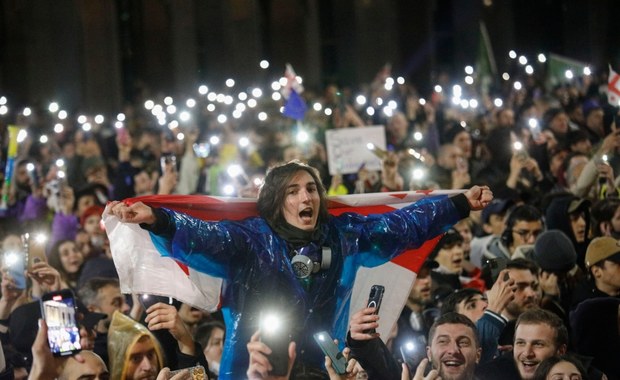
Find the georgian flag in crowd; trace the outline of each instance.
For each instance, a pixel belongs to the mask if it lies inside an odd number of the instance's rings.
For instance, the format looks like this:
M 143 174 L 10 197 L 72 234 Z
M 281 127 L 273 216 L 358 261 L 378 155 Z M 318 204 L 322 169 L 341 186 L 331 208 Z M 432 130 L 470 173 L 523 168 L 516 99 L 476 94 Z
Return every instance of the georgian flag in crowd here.
M 120 223 L 115 216 L 104 213 L 105 228 L 110 240 L 112 254 L 119 276 L 122 293 L 149 294 L 169 296 L 204 310 L 212 311 L 218 309 L 222 280 L 197 271 L 160 254 L 161 247 L 154 244 L 147 231 L 142 229 L 136 224 Z M 382 322 L 378 331 L 383 338 L 387 338 L 407 299 L 419 268 L 440 238 L 439 235 L 415 250 L 407 251 L 393 260 L 376 268 L 360 268 L 357 273 L 350 304 L 349 316 L 365 306 L 371 286 L 377 284 L 386 287 L 380 312 Z M 205 220 L 238 220 L 257 215 L 256 199 L 228 198 L 199 195 L 184 195 L 162 196 L 156 195 L 135 198 L 125 201 L 129 203 L 141 201 L 153 207 L 166 207 Z M 354 212 L 366 215 L 380 213 L 404 207 L 426 196 L 451 195 L 460 191 L 425 191 L 359 194 L 329 197 L 328 209 L 333 216 L 348 212 Z
M 291 64 L 287 63 L 284 75 L 286 79 L 286 84 L 281 89 L 281 93 L 285 100 L 285 104 L 282 113 L 286 116 L 296 120 L 301 120 L 304 118 L 307 107 L 305 102 L 301 95 L 304 90 L 303 86 L 293 69 Z
M 620 106 L 620 76 L 612 68 L 609 64 L 608 87 L 608 103 L 613 106 L 617 107 Z

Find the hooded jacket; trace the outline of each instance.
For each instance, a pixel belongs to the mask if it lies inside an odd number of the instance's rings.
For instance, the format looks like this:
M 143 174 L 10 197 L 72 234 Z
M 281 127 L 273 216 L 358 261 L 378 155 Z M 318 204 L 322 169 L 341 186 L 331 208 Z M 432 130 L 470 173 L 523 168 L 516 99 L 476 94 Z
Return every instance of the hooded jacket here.
M 129 355 L 131 347 L 140 339 L 145 336 L 150 337 L 154 343 L 156 353 L 160 369 L 163 367 L 163 358 L 161 346 L 153 334 L 144 325 L 117 311 L 113 315 L 108 334 L 108 349 L 110 373 L 110 379 L 124 380 L 127 374 L 127 364 L 129 361 Z

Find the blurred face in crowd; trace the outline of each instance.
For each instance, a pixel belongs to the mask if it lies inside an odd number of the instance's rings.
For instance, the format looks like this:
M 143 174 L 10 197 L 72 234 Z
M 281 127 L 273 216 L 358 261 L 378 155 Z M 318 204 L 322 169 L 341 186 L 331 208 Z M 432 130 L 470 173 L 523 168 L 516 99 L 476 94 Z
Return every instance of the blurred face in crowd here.
M 58 380 L 109 380 L 109 373 L 105 364 L 99 356 L 91 351 L 82 351 L 80 354 L 84 361 L 81 363 L 76 360 L 72 357 L 69 358 Z
M 449 170 L 455 170 L 457 167 L 457 162 L 461 159 L 463 159 L 463 154 L 460 148 L 451 144 L 447 144 L 442 146 L 438 155 L 437 164 L 442 167 Z
M 178 312 L 179 316 L 184 323 L 190 326 L 192 326 L 196 324 L 203 318 L 203 314 L 201 310 L 193 307 L 187 304 L 182 304 Z
M 147 194 L 151 193 L 154 189 L 155 181 L 146 171 L 142 171 L 134 176 L 134 190 L 136 195 Z
M 160 369 L 160 367 L 153 340 L 148 336 L 143 336 L 130 348 L 129 352 L 126 373 L 126 380 L 155 380 Z
M 481 350 L 477 345 L 475 334 L 470 327 L 462 324 L 449 323 L 439 325 L 436 329 L 429 347 L 427 347 L 427 355 L 433 366 L 433 368 L 438 370 L 440 378 L 444 380 L 469 379 L 473 378 L 475 367 L 480 358 Z
M 420 272 L 416 278 L 413 286 L 409 296 L 409 301 L 411 302 L 423 304 L 430 302 L 431 298 L 431 294 L 432 280 L 429 269 L 424 268 L 420 270 Z
M 555 178 L 559 178 L 566 158 L 568 156 L 568 152 L 563 150 L 558 152 L 551 157 L 549 165 L 550 165 L 550 172 Z
M 320 197 L 317 186 L 312 176 L 306 170 L 299 170 L 292 178 L 286 189 L 286 195 L 283 210 L 283 214 L 286 221 L 291 225 L 302 230 L 309 231 L 314 229 L 318 219 L 320 204 Z
M 72 241 L 67 241 L 59 246 L 59 258 L 64 270 L 69 274 L 77 273 L 80 269 L 84 261 L 83 253 L 77 249 L 76 244 Z
M 103 287 L 98 290 L 96 301 L 95 305 L 88 305 L 89 310 L 102 313 L 107 315 L 107 318 L 101 321 L 97 330 L 101 332 L 106 332 L 113 315 L 116 310 L 122 313 L 127 313 L 129 310 L 129 306 L 125 303 L 125 298 L 120 291 L 120 288 L 115 285 L 111 284 Z
M 441 248 L 437 254 L 435 259 L 440 265 L 446 269 L 451 273 L 460 273 L 463 268 L 464 252 L 463 247 L 461 241 L 453 244 L 447 245 Z
M 609 259 L 603 260 L 603 262 L 592 266 L 590 270 L 595 280 L 596 286 L 598 289 L 611 296 L 616 296 L 620 295 L 620 255 L 616 254 Z
M 601 108 L 590 111 L 586 119 L 586 125 L 591 129 L 598 133 L 602 136 L 604 133 L 604 128 L 603 124 L 604 116 L 604 112 Z
M 514 280 L 517 287 L 516 291 L 514 293 L 514 298 L 506 307 L 505 312 L 511 319 L 515 319 L 525 311 L 532 308 L 539 307 L 539 302 L 542 294 L 539 285 L 538 277 L 528 270 L 520 269 L 509 269 L 509 273 L 510 279 Z
M 542 222 L 539 220 L 533 221 L 519 220 L 513 225 L 512 232 L 512 236 L 513 240 L 510 248 L 511 252 L 514 252 L 515 248 L 521 245 L 528 244 L 534 244 L 536 237 L 541 233 L 543 229 Z
M 513 357 L 522 380 L 523 379 L 532 379 L 536 370 L 541 362 L 545 359 L 563 353 L 564 348 L 561 349 L 556 346 L 556 331 L 549 325 L 545 323 L 539 323 L 535 324 L 520 324 L 516 327 L 513 349 Z
M 404 114 L 398 112 L 391 118 L 387 128 L 388 133 L 395 138 L 399 140 L 406 138 L 407 133 L 408 129 L 408 122 Z
M 467 316 L 472 322 L 476 323 L 483 315 L 488 305 L 488 301 L 486 297 L 481 294 L 476 294 L 471 297 L 467 299 L 463 300 L 457 304 L 456 311 L 458 313 Z
M 472 140 L 470 134 L 465 130 L 456 135 L 453 140 L 453 144 L 459 148 L 460 148 L 462 153 L 463 157 L 467 159 L 471 158 L 472 152 Z
M 580 211 L 569 214 L 571 228 L 577 243 L 581 243 L 585 241 L 587 231 L 586 230 L 586 224 L 585 215 L 583 211 Z
M 510 127 L 514 126 L 515 122 L 514 117 L 514 113 L 512 110 L 508 109 L 503 109 L 497 116 L 497 123 L 499 127 Z
M 79 198 L 77 202 L 77 217 L 81 217 L 86 210 L 92 206 L 94 206 L 96 203 L 95 199 L 95 195 L 89 194 L 88 195 L 84 195 Z
M 500 236 L 503 232 L 505 228 L 505 213 L 500 214 L 490 214 L 488 222 L 483 225 L 483 229 L 488 233 L 496 236 Z
M 203 351 L 206 358 L 209 364 L 213 362 L 221 362 L 221 359 L 223 351 L 224 339 L 225 333 L 223 329 L 218 328 L 214 328 L 212 331 L 206 346 Z
M 592 147 L 591 143 L 589 139 L 583 139 L 585 140 L 578 141 L 573 144 L 571 144 L 571 150 L 575 152 L 577 152 L 588 155 L 591 153 Z
M 84 222 L 84 227 L 83 227 L 86 232 L 90 234 L 97 234 L 102 232 L 101 225 L 101 216 L 96 214 L 88 216 Z
M 463 237 L 463 241 L 462 246 L 465 256 L 468 257 L 470 250 L 470 244 L 473 237 L 473 234 L 468 220 L 466 219 L 457 223 L 454 227 L 459 233 Z
M 550 121 L 549 128 L 557 135 L 564 135 L 568 132 L 569 126 L 569 119 L 565 112 L 560 112 Z
M 557 362 L 549 371 L 546 380 L 581 380 L 583 379 L 579 370 L 574 364 L 569 361 L 563 361 Z

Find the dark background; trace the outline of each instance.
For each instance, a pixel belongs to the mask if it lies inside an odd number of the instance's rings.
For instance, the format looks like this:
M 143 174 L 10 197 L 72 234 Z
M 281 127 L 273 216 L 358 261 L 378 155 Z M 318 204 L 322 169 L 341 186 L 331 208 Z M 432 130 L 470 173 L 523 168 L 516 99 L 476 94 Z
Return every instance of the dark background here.
M 230 0 L 0 0 L 0 95 L 5 95 L 13 105 L 42 105 L 54 100 L 71 112 L 118 112 L 127 101 L 140 101 L 155 94 L 178 95 L 195 94 L 199 83 L 222 87 L 226 78 L 235 78 L 239 87 L 265 83 L 283 73 L 285 63 L 290 62 L 309 90 L 320 91 L 328 83 L 355 86 L 370 82 L 385 63 L 391 63 L 393 76 L 401 75 L 414 83 L 424 94 L 440 72 L 462 74 L 463 66 L 475 63 L 479 37 L 479 21 L 485 21 L 499 69 L 507 65 L 507 53 L 511 48 L 533 60 L 536 54 L 553 52 L 590 63 L 596 69 L 607 70 L 607 64 L 618 62 L 620 34 L 613 15 L 620 14 L 620 2 L 609 0 Z M 268 70 L 259 69 L 258 62 L 266 58 L 271 64 Z

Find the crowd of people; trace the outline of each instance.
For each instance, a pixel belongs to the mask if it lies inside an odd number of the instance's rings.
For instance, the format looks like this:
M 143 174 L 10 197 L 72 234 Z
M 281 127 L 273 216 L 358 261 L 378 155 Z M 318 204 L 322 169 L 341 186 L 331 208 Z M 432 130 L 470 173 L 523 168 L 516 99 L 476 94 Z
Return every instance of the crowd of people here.
M 155 103 L 170 104 L 163 97 L 145 107 L 146 95 L 125 107 L 116 128 L 87 119 L 74 122 L 42 109 L 1 123 L 4 168 L 8 142 L 7 124 L 19 124 L 28 134 L 21 140 L 10 181 L 3 181 L 7 204 L 0 212 L 2 275 L 0 306 L 0 335 L 5 361 L 0 360 L 3 378 L 74 379 L 147 379 L 188 378 L 188 371 L 170 375 L 170 371 L 200 365 L 210 378 L 290 379 L 353 378 L 388 379 L 620 379 L 620 175 L 620 130 L 616 130 L 617 106 L 607 101 L 605 76 L 586 75 L 551 86 L 525 73 L 520 87 L 508 82 L 484 91 L 472 84 L 453 89 L 445 77 L 426 98 L 411 85 L 382 75 L 363 88 L 364 102 L 358 101 L 352 89 L 328 85 L 322 94 L 303 93 L 309 108 L 302 124 L 278 115 L 282 100 L 262 99 L 236 117 L 222 118 L 221 109 L 237 107 L 206 95 L 196 101 L 189 121 L 162 124 Z M 171 247 L 171 257 L 224 280 L 221 312 L 210 313 L 172 299 L 149 303 L 140 295 L 122 295 L 101 216 L 106 211 L 129 223 L 137 223 Z M 373 332 L 381 321 L 373 308 L 364 308 L 349 316 L 344 310 L 350 296 L 352 275 L 360 266 L 378 265 L 440 233 L 444 234 L 419 270 L 404 309 L 389 338 Z M 259 217 L 240 222 L 202 222 L 166 209 L 121 201 L 150 194 L 196 194 L 258 197 Z M 324 132 L 337 128 L 357 128 L 384 124 L 387 146 L 376 151 L 382 170 L 359 169 L 358 173 L 330 175 Z M 82 353 L 69 359 L 50 355 L 38 300 L 47 292 L 71 288 L 77 297 Z M 375 216 L 328 216 L 326 196 L 421 189 L 463 189 L 463 195 L 418 201 L 406 209 Z M 270 302 L 282 305 L 294 315 L 303 317 L 287 349 L 285 374 L 272 374 L 271 350 L 255 327 L 261 308 Z M 303 280 L 296 278 L 288 262 L 306 247 L 313 262 L 323 246 L 331 247 L 332 264 Z M 312 334 L 325 329 L 338 338 L 349 365 L 347 373 L 339 375 L 312 340 Z M 43 243 L 44 258 L 27 261 L 21 273 L 12 269 L 15 254 L 23 256 Z M 464 98 L 478 99 L 477 107 L 463 107 Z M 312 136 L 308 141 L 295 139 L 302 128 Z

